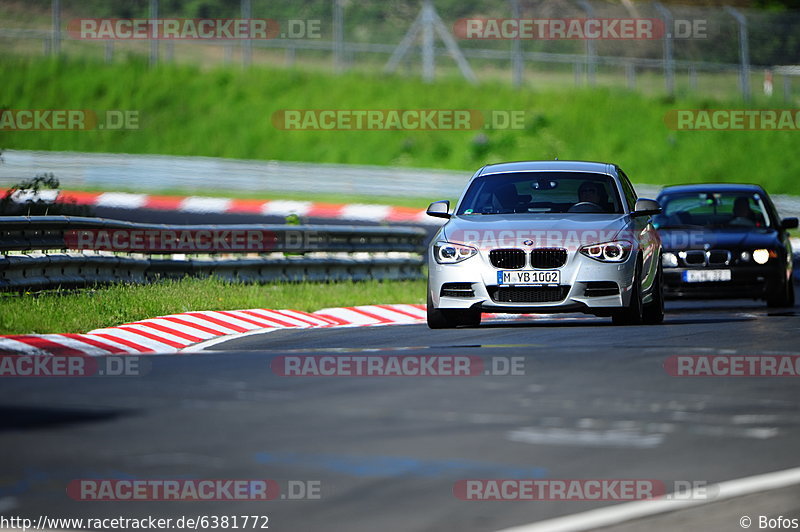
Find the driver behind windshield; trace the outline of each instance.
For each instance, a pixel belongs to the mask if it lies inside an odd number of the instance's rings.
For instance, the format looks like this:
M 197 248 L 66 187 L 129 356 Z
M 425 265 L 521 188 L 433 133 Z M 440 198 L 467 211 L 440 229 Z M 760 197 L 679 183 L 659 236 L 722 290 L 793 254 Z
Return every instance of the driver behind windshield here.
M 750 207 L 748 197 L 744 196 L 740 196 L 735 199 L 733 207 L 733 217 L 730 221 L 728 225 L 735 226 L 753 227 L 757 226 L 755 214 Z
M 585 181 L 579 186 L 578 193 L 578 203 L 591 203 L 600 207 L 604 211 L 608 211 L 609 208 L 608 199 L 605 189 L 601 184 L 593 181 Z

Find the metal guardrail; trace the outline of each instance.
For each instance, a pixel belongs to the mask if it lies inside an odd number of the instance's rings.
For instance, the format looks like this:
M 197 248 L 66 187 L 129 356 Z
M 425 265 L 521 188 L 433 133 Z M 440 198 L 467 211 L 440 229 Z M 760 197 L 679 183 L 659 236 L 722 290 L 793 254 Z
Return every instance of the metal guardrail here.
M 379 166 L 226 159 L 209 157 L 8 150 L 3 152 L 4 163 L 0 165 L 0 186 L 10 186 L 37 173 L 55 171 L 62 187 L 80 190 L 88 187 L 108 189 L 137 189 L 156 191 L 168 189 L 197 190 L 219 181 L 219 176 L 224 176 L 224 187 L 228 190 L 260 192 L 268 198 L 270 192 L 306 193 L 310 190 L 320 193 L 351 194 L 408 197 L 429 197 L 430 201 L 451 198 L 462 190 L 473 172 Z M 800 216 L 800 196 L 771 194 L 773 200 L 782 216 Z M 655 198 L 662 186 L 634 183 L 638 196 Z M 101 206 L 114 206 L 112 201 Z
M 160 279 L 190 276 L 204 277 L 213 276 L 236 282 L 315 281 L 363 280 L 372 279 L 393 280 L 421 278 L 426 231 L 416 227 L 298 226 L 276 225 L 172 226 L 157 224 L 143 224 L 106 219 L 56 216 L 22 217 L 0 217 L 0 290 L 10 291 L 61 287 L 70 288 L 118 282 L 145 283 Z M 145 232 L 152 234 L 195 234 L 199 232 L 225 234 L 236 231 L 268 236 L 256 250 L 246 247 L 218 249 L 180 249 L 170 252 L 159 249 L 126 249 L 122 252 L 99 245 L 99 240 L 87 245 L 75 245 L 81 235 Z

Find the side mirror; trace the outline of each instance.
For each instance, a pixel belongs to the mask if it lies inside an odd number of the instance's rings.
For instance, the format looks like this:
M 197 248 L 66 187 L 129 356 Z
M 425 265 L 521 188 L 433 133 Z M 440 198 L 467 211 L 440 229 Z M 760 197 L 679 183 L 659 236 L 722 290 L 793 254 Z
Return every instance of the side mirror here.
M 449 214 L 449 206 L 450 202 L 447 200 L 443 200 L 441 201 L 437 201 L 430 204 L 426 212 L 427 215 L 434 217 L 443 218 L 447 219 L 451 218 L 451 214 Z
M 798 218 L 794 217 L 789 218 L 785 218 L 781 220 L 781 228 L 785 230 L 792 229 L 798 229 Z
M 660 204 L 654 200 L 641 198 L 636 201 L 634 210 L 631 214 L 632 217 L 648 216 L 660 214 L 662 211 Z

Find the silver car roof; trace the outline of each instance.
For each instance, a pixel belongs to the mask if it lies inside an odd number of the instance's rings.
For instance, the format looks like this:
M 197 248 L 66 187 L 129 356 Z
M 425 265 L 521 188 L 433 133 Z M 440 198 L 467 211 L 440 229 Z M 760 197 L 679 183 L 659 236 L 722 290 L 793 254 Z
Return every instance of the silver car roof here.
M 576 172 L 599 173 L 616 176 L 615 166 L 609 163 L 581 161 L 564 161 L 557 160 L 553 161 L 528 161 L 510 162 L 487 165 L 482 168 L 475 176 L 514 172 L 539 171 L 565 171 Z

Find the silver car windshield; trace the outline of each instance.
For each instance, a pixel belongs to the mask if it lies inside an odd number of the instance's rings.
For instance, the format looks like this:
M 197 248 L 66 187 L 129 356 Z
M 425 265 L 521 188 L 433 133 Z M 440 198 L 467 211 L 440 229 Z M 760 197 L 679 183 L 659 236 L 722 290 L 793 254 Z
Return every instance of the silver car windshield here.
M 473 215 L 531 213 L 623 213 L 620 197 L 615 180 L 610 176 L 602 174 L 578 172 L 519 172 L 515 173 L 490 174 L 476 178 L 471 184 L 457 211 L 456 215 Z

